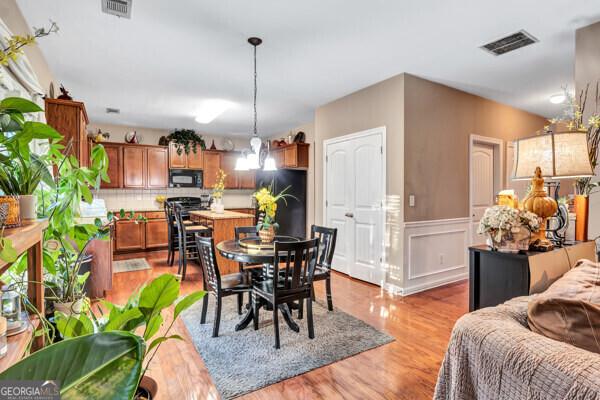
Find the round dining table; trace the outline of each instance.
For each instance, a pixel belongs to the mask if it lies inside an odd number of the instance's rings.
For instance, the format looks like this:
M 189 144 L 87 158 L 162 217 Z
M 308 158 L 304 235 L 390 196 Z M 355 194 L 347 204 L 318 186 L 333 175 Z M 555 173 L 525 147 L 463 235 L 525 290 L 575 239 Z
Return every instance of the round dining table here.
M 240 240 L 228 240 L 220 242 L 216 246 L 216 250 L 224 257 L 242 263 L 255 265 L 247 269 L 253 268 L 257 269 L 256 265 L 262 264 L 261 275 L 261 279 L 272 279 L 273 275 L 267 273 L 272 267 L 275 255 L 274 248 L 274 243 L 270 245 L 261 244 L 259 237 L 248 237 Z M 295 306 L 292 304 L 284 304 L 279 306 L 286 324 L 295 332 L 299 332 L 299 327 L 293 320 L 290 309 Z M 254 318 L 253 308 L 249 304 L 246 308 L 246 313 L 234 329 L 238 331 L 246 328 Z M 274 242 L 297 242 L 302 240 L 296 237 L 279 235 L 275 237 Z M 259 298 L 260 303 L 258 307 L 269 306 L 263 299 Z

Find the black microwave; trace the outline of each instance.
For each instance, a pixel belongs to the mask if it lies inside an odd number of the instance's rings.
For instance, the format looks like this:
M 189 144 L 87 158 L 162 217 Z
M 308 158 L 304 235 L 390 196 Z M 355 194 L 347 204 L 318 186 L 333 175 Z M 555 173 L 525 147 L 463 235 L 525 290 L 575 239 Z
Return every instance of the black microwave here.
M 203 188 L 203 170 L 176 169 L 169 169 L 169 187 L 186 187 Z

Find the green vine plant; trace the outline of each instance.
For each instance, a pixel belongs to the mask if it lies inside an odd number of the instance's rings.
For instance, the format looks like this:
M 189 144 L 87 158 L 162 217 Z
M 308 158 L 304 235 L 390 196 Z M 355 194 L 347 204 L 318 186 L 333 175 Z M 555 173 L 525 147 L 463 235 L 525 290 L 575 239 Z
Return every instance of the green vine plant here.
M 177 154 L 180 155 L 185 151 L 185 154 L 189 154 L 191 150 L 195 153 L 197 153 L 198 144 L 202 150 L 206 149 L 206 145 L 204 140 L 201 135 L 196 134 L 194 130 L 186 129 L 176 129 L 167 136 L 167 140 L 176 144 L 177 146 Z

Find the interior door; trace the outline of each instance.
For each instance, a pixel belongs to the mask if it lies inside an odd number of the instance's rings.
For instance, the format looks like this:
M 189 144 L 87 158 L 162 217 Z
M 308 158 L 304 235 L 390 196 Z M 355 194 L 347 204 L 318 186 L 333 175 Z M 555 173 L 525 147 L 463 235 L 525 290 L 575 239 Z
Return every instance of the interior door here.
M 472 244 L 480 244 L 485 243 L 486 237 L 477 233 L 479 222 L 487 208 L 494 205 L 494 154 L 493 147 L 487 145 L 474 143 L 471 153 L 470 172 L 471 176 L 472 216 L 471 214 L 472 231 Z
M 380 285 L 383 278 L 382 264 L 383 244 L 383 234 L 382 207 L 385 190 L 385 184 L 382 179 L 385 166 L 382 152 L 383 132 L 375 132 L 366 136 L 362 136 L 327 145 L 327 155 L 326 164 L 327 172 L 326 207 L 327 225 L 338 229 L 338 238 L 332 267 L 355 278 Z

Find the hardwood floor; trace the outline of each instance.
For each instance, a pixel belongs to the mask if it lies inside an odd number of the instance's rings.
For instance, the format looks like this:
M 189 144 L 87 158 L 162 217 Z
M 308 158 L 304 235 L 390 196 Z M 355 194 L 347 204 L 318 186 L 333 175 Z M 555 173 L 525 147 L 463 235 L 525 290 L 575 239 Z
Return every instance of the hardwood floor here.
M 468 282 L 464 281 L 406 297 L 392 296 L 375 286 L 351 279 L 341 274 L 334 273 L 332 283 L 334 306 L 395 337 L 394 342 L 278 383 L 241 397 L 245 400 L 288 399 L 431 399 L 440 366 L 455 320 L 468 311 Z M 177 321 L 172 332 L 182 335 L 187 341 L 169 341 L 161 348 L 150 369 L 150 375 L 159 382 L 159 399 L 219 399 L 219 395 L 214 386 L 201 358 L 193 346 L 182 321 Z M 114 302 L 123 302 L 134 289 L 146 281 L 163 273 L 176 273 L 178 268 L 166 266 L 166 252 L 144 254 L 154 269 L 150 270 L 114 274 L 113 289 L 106 298 Z M 192 264 L 188 269 L 188 279 L 181 285 L 184 294 L 201 288 L 200 277 L 200 270 Z M 316 286 L 317 298 L 325 299 L 324 282 L 317 282 Z

